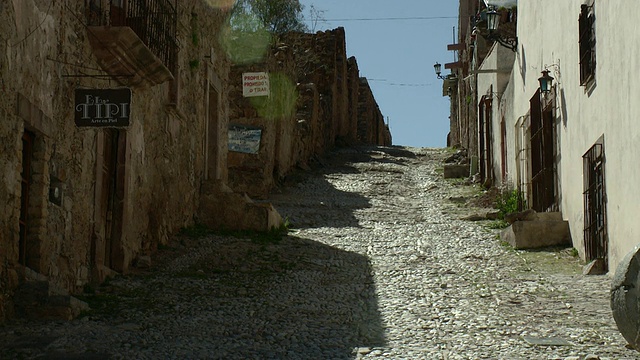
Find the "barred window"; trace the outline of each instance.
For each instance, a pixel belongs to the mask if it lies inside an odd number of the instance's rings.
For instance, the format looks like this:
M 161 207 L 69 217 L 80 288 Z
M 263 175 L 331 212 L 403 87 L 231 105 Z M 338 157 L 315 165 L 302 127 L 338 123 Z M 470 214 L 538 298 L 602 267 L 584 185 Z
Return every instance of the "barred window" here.
M 595 17 L 593 9 L 593 5 L 589 6 L 584 3 L 581 7 L 581 11 L 579 19 L 579 40 L 580 62 L 580 85 L 586 85 L 595 78 L 596 59 L 595 48 L 595 26 L 594 28 Z
M 583 155 L 584 211 L 584 234 L 585 256 L 586 260 L 603 259 L 606 267 L 608 266 L 608 245 L 607 222 L 605 178 L 605 161 L 604 138 L 603 136 Z

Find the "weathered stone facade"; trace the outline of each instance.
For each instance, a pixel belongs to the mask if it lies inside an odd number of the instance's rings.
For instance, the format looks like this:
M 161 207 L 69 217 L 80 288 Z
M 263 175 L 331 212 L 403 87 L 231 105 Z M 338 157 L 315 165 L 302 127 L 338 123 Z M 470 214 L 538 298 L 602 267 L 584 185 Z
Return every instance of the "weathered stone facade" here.
M 37 297 L 79 292 L 88 284 L 103 282 L 107 277 L 127 272 L 141 257 L 145 258 L 180 229 L 198 222 L 214 228 L 265 230 L 283 221 L 271 205 L 256 203 L 242 193 L 261 198 L 270 190 L 276 179 L 336 145 L 337 141 L 352 143 L 357 141 L 388 145 L 392 140 L 369 88 L 361 85 L 355 60 L 347 60 L 344 29 L 315 34 L 291 34 L 288 41 L 277 42 L 261 63 L 232 67 L 219 38 L 228 13 L 205 0 L 182 0 L 173 13 L 139 24 L 114 22 L 122 6 L 106 1 L 62 1 L 15 0 L 0 4 L 0 162 L 0 202 L 7 204 L 0 216 L 0 323 L 18 313 L 23 316 L 45 305 Z M 127 112 L 128 124 L 118 127 L 77 126 L 77 89 L 130 89 L 132 100 L 117 111 Z M 247 125 L 263 129 L 259 154 L 229 152 L 229 124 Z M 273 97 L 248 99 L 242 96 L 241 73 L 248 71 L 269 71 Z M 177 31 L 159 54 L 144 27 L 163 24 Z M 111 105 L 93 98 L 92 106 L 110 114 Z M 68 318 L 74 311 L 54 310 Z M 29 305 L 12 299 L 33 299 Z M 359 138 L 359 124 L 367 128 Z
M 232 66 L 229 82 L 230 110 L 230 124 L 235 125 L 247 126 L 261 129 L 259 152 L 255 154 L 230 151 L 228 155 L 229 177 L 229 184 L 235 191 L 248 194 L 253 197 L 265 197 L 274 184 L 274 176 L 284 176 L 292 166 L 292 144 L 297 104 L 297 86 L 295 82 L 295 68 L 292 48 L 280 42 L 267 52 L 263 61 L 246 65 Z M 249 72 L 268 72 L 270 77 L 270 95 L 266 97 L 243 97 L 242 75 Z
M 26 283 L 25 267 L 45 276 L 53 285 L 71 292 L 79 291 L 88 283 L 101 281 L 114 272 L 126 272 L 136 257 L 152 251 L 180 228 L 192 224 L 199 202 L 199 190 L 212 163 L 226 170 L 226 160 L 223 156 L 207 163 L 207 148 L 216 148 L 215 153 L 222 154 L 226 149 L 226 137 L 206 138 L 208 113 L 215 110 L 218 130 L 227 129 L 227 82 L 229 63 L 221 56 L 213 62 L 206 58 L 212 51 L 221 55 L 217 35 L 225 17 L 224 11 L 210 7 L 200 0 L 180 1 L 177 10 L 177 42 L 181 44 L 172 73 L 175 80 L 155 85 L 138 76 L 110 72 L 96 54 L 100 51 L 92 45 L 91 37 L 100 45 L 99 30 L 88 26 L 89 2 L 70 0 L 51 2 L 32 0 L 15 0 L 0 6 L 0 83 L 3 95 L 0 99 L 0 166 L 2 177 L 0 200 L 6 206 L 0 217 L 0 322 L 12 316 L 13 308 L 11 300 L 16 290 Z M 78 88 L 101 89 L 124 87 L 131 88 L 130 126 L 123 128 L 77 127 L 74 123 L 74 92 Z M 209 108 L 210 89 L 217 91 L 216 109 Z M 219 170 L 216 176 L 223 177 L 225 171 Z
M 364 78 L 360 78 L 355 58 L 347 59 L 345 33 L 343 27 L 315 34 L 295 33 L 287 34 L 278 45 L 273 47 L 262 63 L 232 66 L 230 81 L 231 123 L 262 129 L 260 151 L 256 154 L 229 152 L 229 184 L 236 192 L 243 192 L 255 197 L 265 197 L 278 178 L 285 176 L 296 166 L 305 168 L 310 159 L 323 154 L 336 145 L 360 143 L 386 145 L 391 145 L 391 136 L 371 90 Z M 243 98 L 241 81 L 242 73 L 268 71 L 272 77 L 270 98 Z
M 390 146 L 392 142 L 390 131 L 384 121 L 384 118 L 376 102 L 372 91 L 366 78 L 360 78 L 358 102 L 358 138 L 359 142 L 367 144 L 374 144 Z

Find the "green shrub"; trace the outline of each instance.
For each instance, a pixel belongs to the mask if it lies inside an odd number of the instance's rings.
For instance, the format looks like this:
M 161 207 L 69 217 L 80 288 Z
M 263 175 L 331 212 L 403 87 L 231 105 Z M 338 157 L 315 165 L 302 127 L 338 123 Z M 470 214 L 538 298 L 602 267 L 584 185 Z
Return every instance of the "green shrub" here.
M 516 189 L 513 190 L 509 190 L 503 191 L 498 196 L 495 203 L 495 208 L 499 210 L 498 217 L 501 220 L 503 220 L 507 214 L 519 211 L 519 204 L 524 204 L 523 194 Z
M 504 220 L 496 220 L 491 222 L 487 225 L 489 229 L 495 229 L 499 230 L 502 229 L 507 228 L 510 224 Z

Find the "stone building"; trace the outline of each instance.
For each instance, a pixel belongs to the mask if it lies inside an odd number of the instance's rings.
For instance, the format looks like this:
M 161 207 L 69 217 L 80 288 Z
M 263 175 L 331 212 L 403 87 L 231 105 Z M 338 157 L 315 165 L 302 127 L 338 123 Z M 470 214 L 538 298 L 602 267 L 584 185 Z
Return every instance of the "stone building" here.
M 154 250 L 180 229 L 198 222 L 214 228 L 265 230 L 282 222 L 271 205 L 253 202 L 241 187 L 237 193 L 227 184 L 251 180 L 256 174 L 239 171 L 251 160 L 261 171 L 262 183 L 257 195 L 267 192 L 274 178 L 334 145 L 336 137 L 355 137 L 355 126 L 346 124 L 348 117 L 347 61 L 344 51 L 344 34 L 326 38 L 321 48 L 331 44 L 329 65 L 342 80 L 330 83 L 331 93 L 325 92 L 321 81 L 298 84 L 296 63 L 305 60 L 294 56 L 293 47 L 276 45 L 265 62 L 266 68 L 254 63 L 254 69 L 272 72 L 272 83 L 286 85 L 271 104 L 252 103 L 242 97 L 239 67 L 233 70 L 221 37 L 228 12 L 227 1 L 183 0 L 84 0 L 16 0 L 0 2 L 0 115 L 0 202 L 7 205 L 0 215 L 0 323 L 14 316 L 71 318 L 75 313 L 72 294 L 147 261 Z M 230 152 L 230 135 L 237 125 L 252 125 L 264 132 L 263 152 L 255 159 Z M 332 116 L 341 119 L 335 123 L 325 121 Z M 297 117 L 309 110 L 310 117 Z
M 12 303 L 11 298 L 30 282 L 46 281 L 50 287 L 76 292 L 89 283 L 100 282 L 117 272 L 126 272 L 138 256 L 148 254 L 181 228 L 192 224 L 199 205 L 200 188 L 205 180 L 226 179 L 227 80 L 230 63 L 222 56 L 213 58 L 209 55 L 223 53 L 216 35 L 225 20 L 226 13 L 199 0 L 171 1 L 130 1 L 125 9 L 119 1 L 77 0 L 48 1 L 17 0 L 0 3 L 0 83 L 3 95 L 0 99 L 0 165 L 2 177 L 0 201 L 7 206 L 0 216 L 0 322 L 16 312 L 29 316 L 29 312 L 46 304 Z

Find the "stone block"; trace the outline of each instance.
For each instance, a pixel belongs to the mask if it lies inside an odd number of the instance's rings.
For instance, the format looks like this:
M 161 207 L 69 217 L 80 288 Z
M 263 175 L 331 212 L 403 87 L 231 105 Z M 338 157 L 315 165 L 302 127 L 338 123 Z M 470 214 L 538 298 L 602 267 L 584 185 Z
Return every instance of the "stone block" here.
M 13 290 L 19 286 L 19 281 L 20 281 L 18 272 L 14 269 L 9 269 L 7 272 L 7 286 L 9 290 Z
M 640 247 L 637 247 L 627 255 L 619 264 L 612 279 L 611 296 L 611 307 L 614 319 L 620 332 L 630 346 L 639 351 L 640 351 L 640 313 L 637 308 L 640 303 Z
M 563 221 L 562 214 L 559 212 L 537 212 L 532 209 L 528 209 L 521 212 L 516 212 L 505 215 L 505 220 L 511 224 L 517 221 Z
M 133 265 L 137 268 L 142 269 L 147 269 L 151 268 L 152 263 L 151 256 L 147 255 L 138 255 L 134 261 Z
M 605 264 L 604 259 L 595 259 L 583 267 L 583 275 L 602 275 L 607 273 L 606 267 Z
M 470 173 L 468 164 L 448 164 L 444 166 L 444 179 L 451 178 L 463 178 L 468 177 Z
M 537 248 L 570 244 L 570 235 L 568 222 L 564 221 L 553 221 L 538 220 L 534 221 L 517 221 L 505 229 L 501 233 L 501 239 L 508 243 L 516 249 L 524 249 Z
M 536 220 L 543 221 L 563 221 L 561 212 L 537 212 L 535 218 Z
M 229 230 L 244 230 L 267 231 L 275 227 L 279 227 L 282 222 L 282 218 L 273 206 L 268 203 L 259 203 L 255 202 L 245 195 L 229 192 L 229 188 L 222 184 L 215 184 L 211 183 L 203 187 L 203 195 L 201 199 L 199 211 L 199 219 L 201 223 L 210 228 L 223 228 Z

